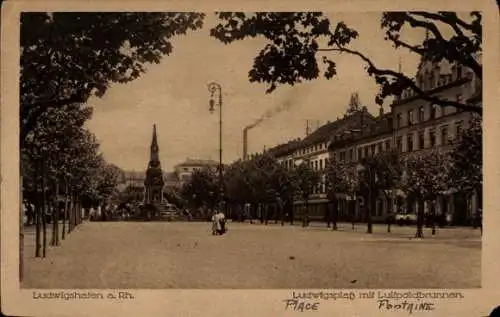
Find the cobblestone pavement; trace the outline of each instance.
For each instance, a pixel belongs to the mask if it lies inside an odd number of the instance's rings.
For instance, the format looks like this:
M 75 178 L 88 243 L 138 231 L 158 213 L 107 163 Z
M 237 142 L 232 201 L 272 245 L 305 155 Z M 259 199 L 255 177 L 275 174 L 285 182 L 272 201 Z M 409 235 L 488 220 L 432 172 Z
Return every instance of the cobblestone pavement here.
M 314 224 L 310 227 L 251 224 L 230 223 L 228 234 L 221 236 L 211 236 L 210 223 L 152 222 L 89 222 L 80 226 L 58 247 L 50 247 L 46 259 L 34 258 L 32 236 L 26 235 L 24 288 L 148 288 L 152 289 L 171 288 L 467 288 L 480 287 L 481 257 L 481 239 L 479 231 L 471 228 L 449 228 L 439 230 L 437 236 L 431 236 L 430 229 L 425 229 L 425 240 L 410 239 L 414 234 L 415 228 L 394 226 L 392 233 L 387 234 L 385 226 L 375 225 L 373 235 L 366 234 L 366 225 L 359 224 L 357 230 L 351 231 L 351 224 L 342 224 L 337 232 L 326 229 L 325 225 Z

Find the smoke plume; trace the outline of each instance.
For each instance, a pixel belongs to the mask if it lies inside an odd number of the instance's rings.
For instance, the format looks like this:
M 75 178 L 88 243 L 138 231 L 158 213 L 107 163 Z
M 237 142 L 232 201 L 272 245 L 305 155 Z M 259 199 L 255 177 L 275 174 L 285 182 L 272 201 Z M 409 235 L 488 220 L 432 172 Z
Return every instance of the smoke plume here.
M 296 92 L 297 91 L 293 90 L 291 92 L 282 104 L 277 107 L 276 108 L 265 111 L 260 117 L 251 124 L 245 127 L 245 130 L 248 130 L 258 126 L 259 125 L 266 120 L 271 118 L 276 115 L 284 111 L 287 111 L 291 109 L 295 104 L 293 101 L 295 100 Z

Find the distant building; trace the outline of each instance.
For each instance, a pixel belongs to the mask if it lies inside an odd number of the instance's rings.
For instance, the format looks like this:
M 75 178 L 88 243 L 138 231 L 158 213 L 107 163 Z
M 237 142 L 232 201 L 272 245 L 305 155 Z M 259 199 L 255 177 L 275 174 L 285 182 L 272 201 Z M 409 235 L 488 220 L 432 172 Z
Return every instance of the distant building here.
M 190 180 L 192 175 L 196 170 L 200 170 L 204 168 L 218 168 L 219 163 L 213 160 L 201 159 L 195 159 L 187 158 L 186 161 L 176 165 L 174 168 L 175 173 L 179 183 L 179 186 L 181 186 Z

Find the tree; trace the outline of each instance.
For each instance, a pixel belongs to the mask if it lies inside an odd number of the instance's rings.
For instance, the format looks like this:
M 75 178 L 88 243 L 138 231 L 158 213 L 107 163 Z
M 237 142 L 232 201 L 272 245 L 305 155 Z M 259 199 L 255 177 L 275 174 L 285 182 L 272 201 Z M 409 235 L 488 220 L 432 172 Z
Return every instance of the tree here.
M 387 201 L 395 199 L 395 192 L 401 184 L 403 169 L 402 159 L 399 151 L 395 149 L 390 150 L 378 153 L 375 157 L 376 163 L 376 167 L 375 191 L 383 193 Z M 392 214 L 387 214 L 387 232 L 391 231 Z
M 91 95 L 103 96 L 111 83 L 127 83 L 137 78 L 146 71 L 147 63 L 159 63 L 162 57 L 172 52 L 172 38 L 202 27 L 204 14 L 175 12 L 163 13 L 117 12 L 94 12 L 90 13 L 74 12 L 26 12 L 21 14 L 21 77 L 20 81 L 21 117 L 21 143 L 36 124 L 41 114 L 48 108 L 77 103 L 85 103 Z
M 372 234 L 372 218 L 373 212 L 376 208 L 377 197 L 382 193 L 387 198 L 392 198 L 393 191 L 397 188 L 400 183 L 403 171 L 403 168 L 398 150 L 394 149 L 386 151 L 364 157 L 361 161 L 358 167 L 359 175 L 359 186 L 360 192 L 367 202 L 367 206 L 365 210 L 368 227 L 367 232 Z M 388 232 L 390 232 L 390 221 L 388 221 Z
M 209 168 L 204 168 L 193 172 L 188 182 L 183 185 L 182 190 L 182 197 L 186 200 L 192 202 L 195 208 L 205 207 L 205 206 L 212 209 L 216 207 L 219 195 L 218 196 L 219 191 L 218 178 L 214 170 Z
M 311 167 L 311 162 L 306 160 L 305 160 L 296 167 L 294 171 L 294 177 L 296 181 L 296 193 L 304 202 L 305 206 L 305 210 L 303 216 L 303 227 L 308 226 L 309 218 L 309 197 L 314 191 L 317 187 L 321 179 L 320 174 Z
M 444 191 L 448 189 L 447 179 L 450 167 L 448 156 L 444 153 L 437 149 L 435 149 L 421 155 L 414 155 L 407 157 L 404 164 L 406 165 L 406 175 L 403 176 L 403 188 L 410 202 L 418 201 L 416 238 L 423 238 L 423 227 L 425 214 L 424 211 L 424 202 L 429 202 L 433 203 L 437 197 Z
M 253 67 L 249 72 L 249 82 L 268 83 L 267 93 L 271 92 L 283 84 L 292 85 L 321 77 L 329 79 L 336 75 L 336 62 L 330 58 L 335 54 L 350 54 L 359 57 L 366 65 L 367 74 L 372 76 L 380 87 L 380 91 L 376 98 L 377 104 L 382 104 L 384 99 L 390 96 L 398 96 L 406 89 L 410 89 L 423 100 L 445 107 L 452 106 L 458 109 L 482 114 L 482 108 L 462 101 L 448 100 L 422 90 L 414 79 L 398 70 L 377 68 L 374 62 L 366 55 L 349 47 L 350 42 L 358 37 L 358 32 L 348 26 L 342 21 L 335 23 L 320 12 L 259 12 L 250 14 L 239 12 L 221 12 L 216 14 L 221 22 L 211 30 L 211 35 L 222 42 L 227 44 L 247 38 L 263 37 L 269 41 L 255 58 Z M 392 42 L 395 48 L 404 48 L 428 61 L 437 62 L 445 59 L 451 63 L 457 63 L 470 69 L 478 79 L 482 81 L 482 67 L 476 56 L 482 52 L 482 17 L 480 12 L 474 11 L 467 17 L 460 17 L 456 12 L 383 12 L 381 19 L 381 27 L 385 32 L 385 40 Z M 408 43 L 401 38 L 405 27 L 423 30 L 430 35 L 420 43 Z M 449 38 L 444 35 L 443 29 L 449 29 L 454 32 Z M 319 61 L 325 63 L 326 69 L 320 72 Z
M 479 199 L 480 206 L 482 206 L 483 173 L 482 166 L 482 118 L 478 116 L 473 116 L 467 129 L 462 132 L 460 138 L 455 147 L 449 154 L 450 164 L 450 171 L 448 177 L 448 181 L 449 187 L 459 191 L 464 194 L 470 199 L 475 192 Z M 475 215 L 479 218 L 483 215 Z
M 332 209 L 331 217 L 333 225 L 333 230 L 337 230 L 338 215 L 339 207 L 339 195 L 348 195 L 352 194 L 355 190 L 353 180 L 348 170 L 348 166 L 340 162 L 335 159 L 331 159 L 328 163 L 326 169 L 326 175 L 325 179 L 327 196 L 332 203 Z M 328 220 L 329 223 L 330 216 Z

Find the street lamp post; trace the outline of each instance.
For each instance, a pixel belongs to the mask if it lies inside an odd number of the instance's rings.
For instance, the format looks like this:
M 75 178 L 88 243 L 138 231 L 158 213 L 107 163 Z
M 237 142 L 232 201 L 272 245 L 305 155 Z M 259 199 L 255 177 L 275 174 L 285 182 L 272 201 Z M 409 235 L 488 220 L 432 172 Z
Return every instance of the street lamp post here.
M 211 95 L 209 105 L 209 112 L 212 113 L 215 111 L 215 106 L 219 105 L 219 174 L 219 195 L 218 200 L 219 204 L 219 208 L 222 208 L 223 189 L 223 183 L 222 160 L 222 106 L 223 102 L 222 97 L 222 87 L 219 83 L 215 82 L 208 83 L 208 89 Z M 216 98 L 216 93 L 218 94 L 218 98 Z

